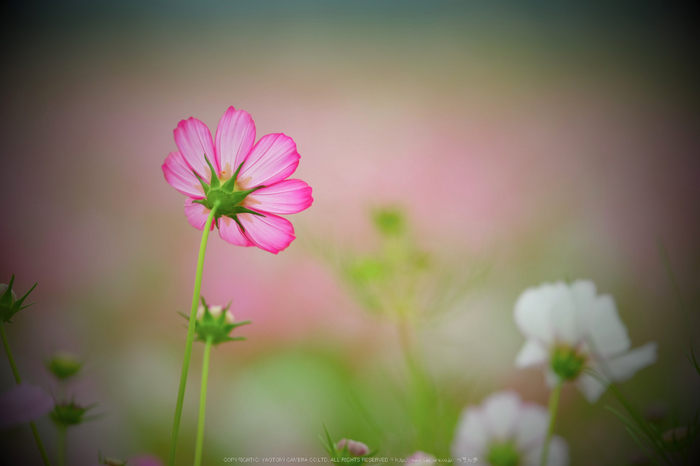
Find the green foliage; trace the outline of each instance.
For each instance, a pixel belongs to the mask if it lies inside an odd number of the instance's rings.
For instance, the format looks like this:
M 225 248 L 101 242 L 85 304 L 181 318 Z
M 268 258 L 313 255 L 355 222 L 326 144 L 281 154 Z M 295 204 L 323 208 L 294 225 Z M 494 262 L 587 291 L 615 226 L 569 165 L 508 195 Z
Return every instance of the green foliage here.
M 626 414 L 610 406 L 605 407 L 624 423 L 625 429 L 639 447 L 649 458 L 654 464 L 672 466 L 680 464 L 687 464 L 691 451 L 691 447 L 700 432 L 700 424 L 697 412 L 687 425 L 680 425 L 676 422 L 670 425 L 656 419 L 652 421 L 646 420 L 614 384 L 609 384 L 609 389 L 625 410 Z

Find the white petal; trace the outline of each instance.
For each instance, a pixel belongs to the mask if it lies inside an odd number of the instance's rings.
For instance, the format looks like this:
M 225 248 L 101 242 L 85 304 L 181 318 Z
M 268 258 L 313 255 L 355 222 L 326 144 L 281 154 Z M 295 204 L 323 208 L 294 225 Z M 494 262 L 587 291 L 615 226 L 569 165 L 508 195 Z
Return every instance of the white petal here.
M 514 313 L 514 317 L 516 324 L 522 333 L 529 339 L 535 339 L 545 344 L 552 342 L 552 334 L 551 323 L 549 317 L 549 311 L 552 305 L 552 285 L 546 284 L 536 288 L 528 288 L 520 295 L 515 305 Z
M 548 352 L 539 341 L 531 339 L 526 341 L 526 342 L 516 358 L 515 364 L 517 368 L 523 368 L 544 363 L 548 360 Z
M 515 429 L 521 406 L 521 400 L 517 393 L 510 391 L 505 391 L 494 394 L 487 398 L 482 404 L 484 420 L 488 432 L 494 437 L 500 440 L 505 440 L 511 437 Z
M 586 310 L 578 308 L 575 298 L 569 286 L 562 282 L 558 282 L 554 286 L 552 293 L 552 302 L 550 312 L 550 319 L 554 336 L 557 341 L 575 345 L 582 339 L 585 329 L 582 322 L 582 317 Z
M 625 327 L 618 314 L 615 303 L 612 297 L 608 295 L 602 295 L 597 298 L 593 307 L 590 308 L 588 327 L 589 345 L 594 354 L 604 358 L 608 356 L 626 351 L 630 348 L 631 343 Z
M 527 405 L 522 408 L 517 423 L 515 435 L 515 441 L 519 450 L 524 451 L 532 448 L 543 441 L 548 427 L 549 417 L 547 409 L 538 405 L 528 403 Z
M 637 371 L 654 363 L 657 358 L 657 346 L 656 342 L 651 342 L 634 349 L 620 356 L 608 360 L 603 364 L 601 361 L 601 368 L 604 374 L 615 381 L 623 381 L 628 379 L 634 375 Z
M 488 437 L 482 413 L 479 408 L 471 407 L 464 410 L 458 424 L 451 449 L 453 456 L 457 457 L 466 456 L 480 456 L 484 450 Z
M 576 381 L 576 385 L 577 387 L 588 401 L 592 404 L 598 400 L 607 389 L 607 385 L 596 378 L 584 372 L 580 375 Z

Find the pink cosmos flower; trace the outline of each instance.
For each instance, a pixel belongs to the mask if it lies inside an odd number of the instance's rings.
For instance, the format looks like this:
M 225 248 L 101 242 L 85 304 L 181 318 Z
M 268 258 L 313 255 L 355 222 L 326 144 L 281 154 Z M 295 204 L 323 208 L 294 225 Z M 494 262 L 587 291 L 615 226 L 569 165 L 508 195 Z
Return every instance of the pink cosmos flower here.
M 54 408 L 54 399 L 46 392 L 42 388 L 23 382 L 0 394 L 0 430 L 26 423 L 37 419 L 49 413 Z
M 177 190 L 188 197 L 185 203 L 185 213 L 191 225 L 202 230 L 213 206 L 218 202 L 219 206 L 215 214 L 215 221 L 222 239 L 232 244 L 242 246 L 255 246 L 275 254 L 287 248 L 295 238 L 293 225 L 280 215 L 297 213 L 309 207 L 313 202 L 311 186 L 299 179 L 287 179 L 297 168 L 300 157 L 293 139 L 281 133 L 265 135 L 255 143 L 256 129 L 250 114 L 230 106 L 219 122 L 214 141 L 207 126 L 199 120 L 192 117 L 179 123 L 173 134 L 180 152 L 171 152 L 162 166 L 166 181 Z

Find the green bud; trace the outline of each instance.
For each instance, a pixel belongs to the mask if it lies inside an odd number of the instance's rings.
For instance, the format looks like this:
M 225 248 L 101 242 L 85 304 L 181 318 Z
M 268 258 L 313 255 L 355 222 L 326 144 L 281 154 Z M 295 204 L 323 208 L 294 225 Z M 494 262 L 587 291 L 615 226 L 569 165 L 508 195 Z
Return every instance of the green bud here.
M 558 345 L 555 346 L 552 354 L 551 363 L 552 370 L 563 380 L 573 380 L 577 378 L 586 366 L 587 356 L 576 349 L 565 345 Z
M 81 407 L 72 401 L 68 403 L 57 404 L 54 409 L 50 414 L 50 416 L 53 422 L 60 427 L 65 427 L 77 425 L 83 422 L 85 413 L 92 407 Z
M 389 236 L 400 236 L 406 231 L 406 223 L 404 214 L 399 208 L 393 207 L 384 207 L 386 208 L 377 209 L 373 214 L 373 219 L 375 226 L 382 235 Z
M 496 443 L 491 445 L 488 450 L 487 459 L 488 463 L 494 466 L 518 466 L 520 463 L 520 456 L 513 443 L 509 442 L 507 443 Z
M 229 310 L 230 304 L 224 308 L 220 306 L 208 306 L 203 297 L 202 304 L 198 311 L 195 326 L 196 340 L 205 342 L 211 340 L 214 345 L 230 341 L 245 340 L 245 337 L 229 337 L 231 331 L 237 327 L 251 323 L 250 321 L 236 322 L 234 316 Z
M 380 260 L 370 257 L 360 258 L 350 265 L 348 272 L 350 278 L 354 281 L 364 283 L 381 280 L 385 275 L 385 265 Z
M 54 355 L 46 364 L 48 370 L 61 380 L 66 379 L 73 376 L 80 371 L 83 365 L 82 361 L 70 353 L 60 352 Z
M 23 305 L 24 301 L 37 285 L 36 282 L 29 291 L 25 295 L 18 299 L 12 288 L 15 276 L 13 274 L 9 284 L 0 284 L 0 323 L 12 323 L 12 317 L 19 311 L 33 304 Z

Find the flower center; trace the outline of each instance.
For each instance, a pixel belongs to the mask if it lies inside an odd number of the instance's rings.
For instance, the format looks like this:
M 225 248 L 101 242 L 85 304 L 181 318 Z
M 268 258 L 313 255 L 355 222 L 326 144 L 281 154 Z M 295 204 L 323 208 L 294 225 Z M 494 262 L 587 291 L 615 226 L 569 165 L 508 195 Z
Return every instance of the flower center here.
M 572 380 L 577 378 L 585 367 L 587 359 L 587 355 L 573 347 L 566 345 L 556 345 L 553 350 L 551 360 L 551 366 L 553 371 L 560 377 L 565 380 Z
M 229 163 L 222 169 L 220 178 L 217 176 L 215 171 L 205 154 L 205 159 L 209 167 L 211 178 L 208 184 L 200 177 L 195 173 L 201 185 L 205 195 L 205 199 L 192 201 L 198 203 L 211 210 L 214 206 L 218 206 L 215 213 L 216 221 L 223 216 L 233 219 L 240 227 L 244 232 L 245 230 L 237 217 L 238 214 L 247 213 L 265 217 L 261 213 L 253 211 L 244 206 L 243 203 L 247 196 L 255 191 L 265 186 L 258 186 L 251 189 L 241 190 L 238 181 L 238 175 L 242 167 L 243 163 L 241 163 L 234 173 L 230 173 L 231 168 Z
M 513 443 L 511 442 L 506 442 L 504 443 L 495 443 L 490 445 L 487 457 L 488 462 L 493 466 L 518 466 L 520 463 L 520 456 Z

